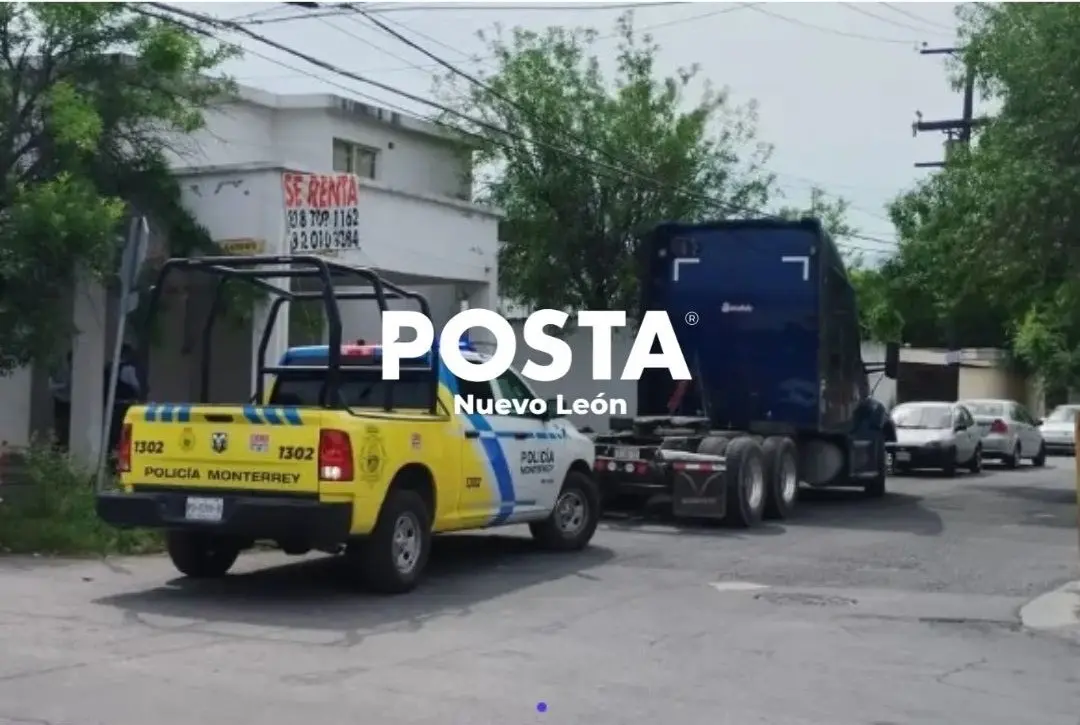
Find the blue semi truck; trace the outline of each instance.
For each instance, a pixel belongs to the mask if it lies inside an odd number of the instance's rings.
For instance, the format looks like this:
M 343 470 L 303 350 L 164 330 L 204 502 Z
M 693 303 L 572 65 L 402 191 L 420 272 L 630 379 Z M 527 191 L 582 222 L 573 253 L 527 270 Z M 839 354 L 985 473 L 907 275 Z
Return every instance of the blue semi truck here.
M 793 511 L 800 487 L 861 487 L 869 497 L 883 497 L 886 487 L 886 442 L 895 440 L 895 431 L 885 406 L 872 397 L 867 374 L 876 370 L 863 363 L 856 297 L 837 247 L 816 218 L 793 221 L 766 219 L 687 224 L 669 223 L 658 226 L 642 240 L 642 310 L 667 310 L 691 371 L 692 381 L 674 381 L 666 370 L 648 370 L 639 382 L 637 416 L 611 418 L 609 431 L 596 435 L 597 475 L 609 505 L 650 500 L 669 501 L 676 516 L 725 519 L 740 527 L 752 526 L 767 518 L 784 519 Z M 899 346 L 891 343 L 876 371 L 895 379 Z

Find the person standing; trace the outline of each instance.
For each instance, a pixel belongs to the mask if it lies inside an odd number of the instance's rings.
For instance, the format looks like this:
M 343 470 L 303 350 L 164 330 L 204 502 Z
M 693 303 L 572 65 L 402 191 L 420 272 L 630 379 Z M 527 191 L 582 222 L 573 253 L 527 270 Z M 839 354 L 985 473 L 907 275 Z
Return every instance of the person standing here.
M 129 344 L 124 342 L 121 350 L 114 403 L 109 419 L 110 423 L 109 438 L 109 451 L 114 450 L 118 444 L 120 431 L 128 408 L 142 399 L 143 387 L 141 376 L 138 371 L 135 349 Z M 105 400 L 108 401 L 108 387 L 111 381 L 111 365 L 107 365 L 105 372 Z
M 68 450 L 70 441 L 71 402 L 72 352 L 67 352 L 64 364 L 52 373 L 49 378 L 49 385 L 53 400 L 53 431 L 56 444 L 63 450 Z

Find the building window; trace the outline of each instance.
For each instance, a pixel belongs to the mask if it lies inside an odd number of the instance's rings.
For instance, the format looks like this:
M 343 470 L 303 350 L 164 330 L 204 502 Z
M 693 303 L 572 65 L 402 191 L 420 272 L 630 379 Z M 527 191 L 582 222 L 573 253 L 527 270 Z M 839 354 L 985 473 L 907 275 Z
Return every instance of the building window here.
M 333 139 L 333 168 L 335 172 L 352 173 L 365 178 L 374 179 L 377 153 L 375 149 L 340 139 Z

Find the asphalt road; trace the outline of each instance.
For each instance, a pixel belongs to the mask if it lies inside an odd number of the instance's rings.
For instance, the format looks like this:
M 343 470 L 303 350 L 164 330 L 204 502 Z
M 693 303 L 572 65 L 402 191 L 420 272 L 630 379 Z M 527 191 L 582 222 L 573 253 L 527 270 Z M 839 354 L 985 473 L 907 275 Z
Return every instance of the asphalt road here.
M 1025 602 L 1080 574 L 1071 459 L 1052 459 L 1051 467 L 946 479 L 892 478 L 890 497 L 874 503 L 847 492 L 808 497 L 795 521 L 749 533 L 628 521 L 606 523 L 588 552 L 567 556 L 539 554 L 524 536 L 458 536 L 439 541 L 427 585 L 407 597 L 382 599 L 350 593 L 338 586 L 332 559 L 289 560 L 273 552 L 248 556 L 227 581 L 197 585 L 179 581 L 162 557 L 86 563 L 0 558 L 0 723 L 144 725 L 344 723 L 450 725 L 553 723 L 709 725 L 1080 724 L 1080 642 L 1021 630 L 1017 612 Z

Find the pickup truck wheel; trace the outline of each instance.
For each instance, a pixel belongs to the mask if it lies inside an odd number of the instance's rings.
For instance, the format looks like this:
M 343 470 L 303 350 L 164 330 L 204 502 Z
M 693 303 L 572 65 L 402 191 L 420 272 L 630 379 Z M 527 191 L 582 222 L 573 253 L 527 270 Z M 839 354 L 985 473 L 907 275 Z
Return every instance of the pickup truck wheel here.
M 166 535 L 166 546 L 169 556 L 177 570 L 188 577 L 204 579 L 221 577 L 225 575 L 237 560 L 241 547 L 239 543 L 219 536 L 188 531 L 168 531 Z
M 756 525 L 763 520 L 766 496 L 765 462 L 761 446 L 754 439 L 747 437 L 740 437 L 731 440 L 726 449 L 725 472 L 725 493 L 727 500 L 727 520 L 733 525 L 739 528 L 748 528 Z
M 764 518 L 781 520 L 787 518 L 795 506 L 798 493 L 798 466 L 797 451 L 794 441 L 787 437 L 774 436 L 765 439 L 762 448 L 764 459 L 764 471 L 767 488 L 766 504 L 764 514 Z
M 387 494 L 374 530 L 366 539 L 350 543 L 346 553 L 350 565 L 358 569 L 366 585 L 375 592 L 386 594 L 407 593 L 416 587 L 428 560 L 431 546 L 431 524 L 430 515 L 421 496 L 408 489 L 392 490 Z
M 558 551 L 570 551 L 583 549 L 591 540 L 599 523 L 600 507 L 600 495 L 595 481 L 585 473 L 577 471 L 570 471 L 567 476 L 557 498 L 551 515 L 545 521 L 530 523 L 530 530 L 534 538 L 546 549 Z

